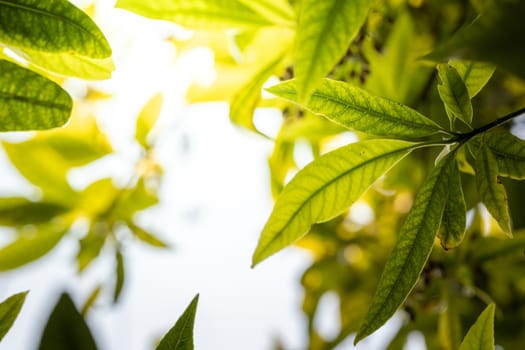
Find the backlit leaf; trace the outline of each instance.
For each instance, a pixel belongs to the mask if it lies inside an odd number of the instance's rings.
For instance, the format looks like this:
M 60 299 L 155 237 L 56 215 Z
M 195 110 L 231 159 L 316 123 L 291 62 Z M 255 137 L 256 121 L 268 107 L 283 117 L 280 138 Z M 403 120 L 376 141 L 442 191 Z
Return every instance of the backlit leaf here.
M 266 258 L 293 243 L 307 233 L 312 224 L 326 221 L 340 214 L 346 209 L 366 191 L 372 183 L 412 150 L 417 145 L 409 142 L 394 140 L 369 140 L 345 146 L 324 155 L 308 165 L 298 173 L 284 189 L 277 201 L 260 237 L 259 242 L 253 257 L 253 265 L 257 264 Z
M 451 249 L 459 245 L 463 239 L 466 228 L 466 205 L 463 192 L 460 175 L 457 163 L 456 161 L 450 167 L 449 184 L 448 199 L 444 211 L 439 236 L 443 249 Z
M 220 29 L 243 28 L 255 28 L 263 26 L 273 25 L 272 21 L 258 13 L 241 1 L 237 0 L 153 0 L 149 1 L 135 0 L 118 0 L 116 6 L 136 13 L 143 16 L 158 19 L 168 20 L 192 29 Z
M 78 266 L 78 271 L 81 272 L 90 265 L 92 261 L 98 257 L 100 253 L 109 234 L 109 230 L 108 226 L 101 222 L 93 222 L 86 236 L 82 238 L 79 242 L 79 250 L 76 257 L 77 262 Z
M 169 248 L 169 245 L 161 240 L 157 237 L 151 233 L 147 232 L 146 230 L 139 226 L 133 223 L 129 222 L 128 226 L 135 237 L 142 241 L 143 242 L 151 246 L 159 248 Z
M 57 84 L 25 68 L 20 67 L 16 64 L 0 59 L 0 131 L 44 130 L 61 126 L 65 124 L 69 118 L 72 108 L 72 101 L 70 95 Z
M 104 58 L 111 55 L 111 49 L 103 34 L 89 16 L 66 0 L 48 0 L 44 1 L 34 0 L 5 0 L 0 2 L 0 42 L 17 47 L 52 52 L 72 52 L 95 58 Z
M 432 249 L 437 232 L 439 228 L 448 196 L 448 186 L 450 175 L 450 170 L 455 161 L 455 151 L 446 156 L 432 171 L 425 181 L 417 196 L 413 206 L 401 229 L 396 243 L 388 259 L 366 317 L 355 339 L 355 344 L 378 329 L 392 316 L 405 300 L 415 285 Z
M 520 139 L 508 132 L 494 132 L 485 134 L 485 143 L 495 157 L 497 162 L 499 175 L 515 179 L 525 179 L 525 141 Z
M 295 15 L 293 10 L 287 0 L 259 0 L 255 1 L 251 0 L 240 0 L 241 3 L 268 19 L 273 23 L 285 26 L 295 26 Z
M 451 122 L 451 129 L 454 125 L 454 121 L 458 118 L 469 125 L 472 123 L 473 111 L 472 106 L 467 88 L 457 71 L 451 65 L 445 64 L 439 64 L 437 67 L 438 72 L 441 82 L 438 86 L 438 92 L 445 106 L 445 109 Z
M 499 169 L 496 157 L 485 143 L 484 140 L 482 140 L 475 159 L 476 179 L 477 188 L 481 199 L 492 216 L 498 223 L 500 227 L 507 235 L 512 236 L 507 195 L 505 189 L 498 176 Z
M 295 49 L 295 69 L 297 80 L 297 100 L 302 103 L 306 103 L 317 88 L 321 83 L 321 79 L 325 77 L 344 54 L 366 19 L 370 5 L 374 1 L 368 0 L 327 0 L 323 1 L 311 0 L 303 0 L 300 5 L 299 19 Z
M 472 98 L 477 95 L 490 79 L 495 70 L 495 66 L 491 64 L 481 62 L 458 60 L 452 60 L 448 63 L 456 69 L 456 70 L 465 84 L 467 88 L 470 98 Z
M 315 114 L 321 115 L 334 122 L 348 129 L 391 138 L 416 139 L 435 134 L 444 130 L 438 125 L 415 110 L 396 102 L 369 94 L 366 91 L 343 82 L 328 79 L 324 79 L 319 87 L 312 95 L 307 105 L 302 106 Z M 289 80 L 267 89 L 271 93 L 296 103 L 298 103 L 296 80 Z
M 21 226 L 29 224 L 36 224 L 45 223 L 51 220 L 56 216 L 65 212 L 69 209 L 61 205 L 49 202 L 33 202 L 24 198 L 16 197 L 10 197 L 8 198 L 0 198 L 0 225 L 13 226 Z
M 89 329 L 83 318 L 76 308 L 73 302 L 68 294 L 63 293 L 50 316 L 45 327 L 38 350 L 96 350 L 97 346 Z
M 160 114 L 163 103 L 163 98 L 161 94 L 157 94 L 151 98 L 142 109 L 137 119 L 136 127 L 135 138 L 143 147 L 147 149 L 150 145 L 148 142 L 148 136 L 150 132 L 157 120 Z
M 494 322 L 495 304 L 492 303 L 483 311 L 474 324 L 469 330 L 459 348 L 459 350 L 495 350 L 494 341 Z
M 163 338 L 158 346 L 156 350 L 194 350 L 193 330 L 199 295 L 197 294 L 175 324 Z
M 11 296 L 0 303 L 0 341 L 2 340 L 14 323 L 23 305 L 28 292 L 29 291 L 25 291 Z

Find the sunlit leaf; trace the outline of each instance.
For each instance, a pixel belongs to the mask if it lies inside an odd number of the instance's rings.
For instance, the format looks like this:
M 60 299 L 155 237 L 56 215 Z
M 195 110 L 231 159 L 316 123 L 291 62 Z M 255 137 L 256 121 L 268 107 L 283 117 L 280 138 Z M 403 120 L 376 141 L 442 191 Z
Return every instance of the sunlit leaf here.
M 97 346 L 89 329 L 83 318 L 76 308 L 73 302 L 68 294 L 63 293 L 50 316 L 45 327 L 38 350 L 96 350 Z
M 23 305 L 28 292 L 29 291 L 25 291 L 11 296 L 0 303 L 0 341 L 2 340 L 14 323 Z
M 254 11 L 258 13 L 269 20 L 273 23 L 280 25 L 287 26 L 295 26 L 295 15 L 293 10 L 288 1 L 284 0 L 259 0 L 255 1 L 251 0 L 240 0 L 241 3 L 250 8 Z
M 72 107 L 72 100 L 65 90 L 55 83 L 25 68 L 20 67 L 15 64 L 4 60 L 0 60 L 0 102 L 0 131 L 40 130 L 53 128 L 61 126 L 65 124 L 69 118 Z
M 107 213 L 112 207 L 120 191 L 113 183 L 113 178 L 104 178 L 92 183 L 81 192 L 76 207 L 84 212 L 87 216 L 95 217 Z
M 480 197 L 487 209 L 498 223 L 500 227 L 507 235 L 512 236 L 509 211 L 508 206 L 508 199 L 505 189 L 498 176 L 499 169 L 497 159 L 490 149 L 482 140 L 475 159 L 476 178 L 476 182 Z
M 150 132 L 157 120 L 159 116 L 162 106 L 163 102 L 163 98 L 161 94 L 156 94 L 148 101 L 139 114 L 136 125 L 135 138 L 138 142 L 142 146 L 147 149 L 151 145 L 148 141 L 148 136 Z
M 448 199 L 444 210 L 439 236 L 443 249 L 451 249 L 459 245 L 463 239 L 466 228 L 466 205 L 463 192 L 460 175 L 457 163 L 456 161 L 450 167 Z
M 89 16 L 66 0 L 49 0 L 45 1 L 25 0 L 10 0 L 8 1 L 0 1 L 0 23 L 4 23 L 0 29 L 0 41 L 8 45 L 50 52 L 73 52 L 96 58 L 103 58 L 111 55 L 111 49 L 103 34 Z
M 293 243 L 307 233 L 312 224 L 326 221 L 340 214 L 362 195 L 375 180 L 385 173 L 395 164 L 412 150 L 417 145 L 409 142 L 394 140 L 368 140 L 342 147 L 321 157 L 308 165 L 297 174 L 285 188 L 279 197 L 261 235 L 255 252 L 253 256 L 253 265 L 257 264 L 266 258 Z
M 151 233 L 147 232 L 146 230 L 139 226 L 129 221 L 128 226 L 133 234 L 137 238 L 143 242 L 151 246 L 159 248 L 169 248 L 169 245 L 161 240 L 156 236 Z
M 460 119 L 469 125 L 472 123 L 473 111 L 472 106 L 467 88 L 457 71 L 451 65 L 445 64 L 439 64 L 437 67 L 438 72 L 441 82 L 438 86 L 438 92 L 445 106 L 446 111 L 451 123 L 452 128 L 456 119 Z
M 92 307 L 98 298 L 103 288 L 99 285 L 91 292 L 83 306 L 81 311 L 81 315 L 84 317 Z
M 0 198 L 0 225 L 13 226 L 21 226 L 29 224 L 38 224 L 48 222 L 56 216 L 66 212 L 69 208 L 63 206 L 58 204 L 47 202 L 32 202 L 24 198 L 16 197 L 10 197 L 8 198 Z
M 495 132 L 485 134 L 485 143 L 496 158 L 499 174 L 503 176 L 515 179 L 525 179 L 525 141 L 520 139 L 508 132 Z
M 109 230 L 108 226 L 104 223 L 100 222 L 93 222 L 86 236 L 82 238 L 79 242 L 79 250 L 76 257 L 77 262 L 78 266 L 78 271 L 81 272 L 90 265 L 92 261 L 96 259 L 99 255 L 109 234 Z
M 370 134 L 392 138 L 417 139 L 444 131 L 438 125 L 415 110 L 396 102 L 372 95 L 363 90 L 345 83 L 328 79 L 324 79 L 320 86 L 313 94 L 305 108 L 351 130 L 360 131 Z M 276 95 L 296 103 L 298 102 L 295 80 L 289 80 L 272 87 L 267 90 Z
M 366 317 L 355 339 L 355 344 L 378 329 L 392 316 L 405 300 L 416 283 L 432 249 L 436 234 L 439 228 L 448 196 L 448 186 L 451 166 L 455 163 L 455 152 L 452 152 L 433 169 L 420 190 L 409 214 L 400 230 L 398 239 L 388 259 Z
M 477 95 L 490 79 L 495 70 L 495 66 L 491 64 L 479 62 L 472 61 L 456 60 L 452 60 L 448 63 L 456 69 L 456 70 L 465 84 L 467 88 L 470 98 L 472 98 Z
M 307 103 L 310 97 L 321 83 L 321 79 L 325 77 L 344 54 L 366 19 L 369 8 L 373 0 L 355 0 L 351 1 L 341 0 L 327 0 L 323 1 L 311 0 L 303 0 L 300 5 L 299 19 L 295 49 L 295 69 L 297 80 L 297 100 L 301 103 Z
M 125 278 L 125 274 L 124 259 L 122 254 L 120 250 L 116 250 L 115 262 L 116 260 L 115 268 L 116 276 L 115 287 L 113 297 L 113 303 L 117 303 L 120 297 L 124 284 Z
M 146 17 L 171 21 L 186 27 L 194 29 L 219 29 L 242 28 L 254 28 L 264 26 L 273 25 L 274 23 L 264 16 L 256 12 L 239 0 L 154 0 L 150 1 L 134 0 L 118 0 L 116 6 L 136 13 Z
M 469 330 L 459 348 L 459 350 L 495 350 L 494 341 L 494 322 L 495 304 L 490 304 L 481 314 L 473 325 Z
M 0 271 L 4 271 L 14 269 L 31 262 L 45 255 L 54 248 L 68 231 L 68 227 L 49 224 L 46 226 L 36 226 L 32 229 L 22 230 L 14 241 L 1 248 L 0 249 Z
M 145 182 L 144 178 L 140 178 L 139 180 L 133 188 L 123 189 L 118 201 L 117 201 L 112 209 L 113 214 L 121 219 L 127 219 L 131 220 L 136 212 L 143 210 L 157 204 L 159 200 L 155 192 L 147 188 Z
M 193 330 L 199 295 L 197 294 L 175 324 L 163 338 L 155 350 L 194 350 Z

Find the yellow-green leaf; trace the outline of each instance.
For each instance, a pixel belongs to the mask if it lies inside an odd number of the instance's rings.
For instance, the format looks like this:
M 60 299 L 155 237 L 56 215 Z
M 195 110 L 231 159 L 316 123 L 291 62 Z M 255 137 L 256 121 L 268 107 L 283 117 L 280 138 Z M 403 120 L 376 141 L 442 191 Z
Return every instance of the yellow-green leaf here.
M 145 149 L 149 148 L 150 144 L 148 141 L 148 136 L 150 132 L 157 120 L 160 114 L 163 103 L 163 99 L 162 94 L 156 94 L 148 101 L 141 111 L 137 119 L 136 127 L 135 138 Z
M 155 350 L 194 350 L 193 331 L 195 318 L 199 297 L 199 295 L 197 294 L 177 321 L 176 323 L 163 338 Z
M 300 5 L 299 18 L 295 48 L 295 71 L 297 79 L 297 88 L 298 102 L 307 103 L 310 97 L 321 83 L 321 79 L 325 77 L 344 54 L 366 19 L 372 0 L 327 0 L 323 1 L 311 0 L 303 0 Z
M 413 206 L 400 231 L 398 239 L 388 259 L 367 314 L 355 338 L 355 344 L 378 329 L 392 316 L 405 300 L 415 285 L 432 249 L 437 232 L 439 228 L 448 196 L 448 187 L 451 166 L 455 163 L 455 152 L 451 152 L 437 164 L 425 181 L 417 196 Z
M 295 14 L 292 8 L 287 0 L 240 0 L 240 2 L 266 18 L 272 22 L 276 24 L 290 27 L 295 25 Z
M 63 125 L 68 121 L 72 108 L 72 101 L 70 95 L 57 84 L 27 69 L 10 62 L 4 60 L 0 60 L 0 131 L 44 130 L 45 129 L 55 128 Z
M 284 189 L 274 207 L 273 211 L 262 232 L 253 259 L 253 266 L 296 241 L 307 233 L 312 224 L 326 221 L 340 214 L 364 193 L 374 181 L 385 173 L 395 164 L 412 150 L 417 144 L 398 140 L 369 140 L 345 146 L 324 155 L 308 165 L 298 173 Z
M 525 141 L 515 136 L 508 132 L 495 132 L 485 134 L 485 143 L 494 155 L 497 161 L 499 174 L 503 176 L 515 179 L 525 179 Z
M 472 98 L 477 95 L 490 79 L 495 70 L 495 66 L 491 64 L 487 63 L 471 61 L 459 60 L 452 60 L 448 63 L 453 67 L 454 67 L 465 84 L 469 94 L 470 98 Z
M 104 35 L 90 17 L 66 0 L 48 0 L 44 1 L 34 0 L 0 0 L 0 42 L 17 47 L 50 52 L 72 52 L 95 58 L 104 58 L 111 55 L 111 49 Z
M 480 197 L 489 212 L 498 223 L 500 227 L 507 235 L 512 236 L 507 194 L 503 185 L 500 180 L 498 174 L 499 170 L 497 158 L 492 152 L 483 139 L 482 140 L 476 155 L 475 163 L 476 175 L 476 183 Z
M 418 112 L 397 102 L 369 94 L 366 91 L 343 82 L 328 79 L 324 79 L 319 87 L 313 94 L 307 104 L 301 106 L 316 114 L 321 115 L 334 122 L 348 129 L 391 138 L 416 139 L 435 134 L 444 130 L 435 123 Z M 296 80 L 289 80 L 267 89 L 271 93 L 296 103 L 298 103 Z
M 150 233 L 141 227 L 131 222 L 128 222 L 128 226 L 131 231 L 135 237 L 139 239 L 141 241 L 151 246 L 159 248 L 169 248 L 169 245 L 161 240 L 157 237 L 151 233 Z
M 36 224 L 45 223 L 51 220 L 55 217 L 65 212 L 70 208 L 51 202 L 33 202 L 21 197 L 8 197 L 6 198 L 0 198 L 0 225 L 11 226 L 21 226 L 31 224 Z
M 495 350 L 494 342 L 495 344 L 494 335 L 494 322 L 495 304 L 492 303 L 483 311 L 474 324 L 469 330 L 459 348 L 459 350 Z
M 451 65 L 445 64 L 439 64 L 437 67 L 438 72 L 441 82 L 438 86 L 438 92 L 445 106 L 445 109 L 451 123 L 451 128 L 453 128 L 456 118 L 460 119 L 464 122 L 469 125 L 472 123 L 473 111 L 472 106 L 467 88 L 457 71 Z
M 149 1 L 137 0 L 118 0 L 116 6 L 136 13 L 146 17 L 171 21 L 186 27 L 194 29 L 209 29 L 254 28 L 265 26 L 273 25 L 272 21 L 256 12 L 239 0 L 153 0 Z
M 11 296 L 0 303 L 0 341 L 2 340 L 14 323 L 24 303 L 28 290 Z

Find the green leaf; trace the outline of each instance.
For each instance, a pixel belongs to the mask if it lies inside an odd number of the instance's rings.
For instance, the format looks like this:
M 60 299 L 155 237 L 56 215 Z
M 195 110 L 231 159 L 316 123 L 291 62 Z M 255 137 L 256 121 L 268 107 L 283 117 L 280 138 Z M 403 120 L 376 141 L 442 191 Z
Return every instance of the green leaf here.
M 31 262 L 45 255 L 54 248 L 68 231 L 68 227 L 58 227 L 52 224 L 45 226 L 37 226 L 33 229 L 22 230 L 16 240 L 1 248 L 0 249 L 0 271 L 4 271 L 14 269 Z
M 148 101 L 139 114 L 137 119 L 135 137 L 138 143 L 146 149 L 148 149 L 151 145 L 148 141 L 148 136 L 150 132 L 157 120 L 160 114 L 163 102 L 162 94 L 159 93 L 155 95 Z
M 116 266 L 115 264 L 116 270 L 116 279 L 114 292 L 113 297 L 113 303 L 117 303 L 120 297 L 124 284 L 125 278 L 125 274 L 124 259 L 122 254 L 120 250 L 117 249 L 115 259 L 116 257 Z
M 370 134 L 392 138 L 417 139 L 435 134 L 444 130 L 432 121 L 411 108 L 390 100 L 372 95 L 363 90 L 343 82 L 328 79 L 324 79 L 320 86 L 313 94 L 307 105 L 302 106 L 308 110 L 314 113 L 325 117 L 333 122 L 351 130 L 364 132 Z M 289 80 L 267 89 L 271 93 L 298 104 L 296 85 L 296 80 Z
M 443 298 L 445 303 L 443 309 L 440 311 L 438 321 L 438 337 L 440 345 L 440 349 L 445 350 L 457 350 L 460 344 L 462 335 L 461 321 L 457 303 L 456 300 L 457 296 L 451 291 L 447 290 L 448 286 L 443 291 L 444 296 Z
M 397 140 L 385 140 L 381 139 L 364 141 L 345 146 L 322 156 L 308 165 L 297 174 L 284 189 L 277 201 L 260 237 L 259 242 L 253 257 L 253 266 L 304 236 L 308 231 L 312 224 L 326 221 L 340 214 L 364 193 L 375 180 L 384 174 L 394 165 L 411 151 L 418 144 Z
M 300 5 L 299 19 L 295 49 L 295 71 L 297 79 L 297 93 L 299 102 L 306 103 L 317 88 L 321 83 L 321 79 L 325 77 L 344 54 L 366 19 L 372 0 L 327 0 L 323 1 L 311 0 L 303 0 Z
M 450 168 L 448 199 L 444 211 L 439 236 L 441 242 L 441 246 L 446 250 L 457 247 L 463 239 L 466 228 L 466 205 L 462 187 L 460 174 L 457 162 L 454 162 Z
M 476 183 L 481 199 L 489 212 L 498 223 L 500 227 L 507 235 L 512 236 L 507 195 L 505 189 L 498 176 L 499 169 L 496 157 L 482 139 L 481 144 L 476 155 L 475 163 L 476 175 Z
M 459 350 L 495 350 L 494 341 L 494 322 L 495 304 L 492 303 L 483 311 L 474 324 L 469 330 L 459 348 Z
M 0 225 L 11 226 L 21 226 L 31 224 L 38 224 L 45 223 L 57 216 L 65 212 L 70 209 L 61 205 L 49 202 L 32 202 L 24 198 L 16 197 L 10 197 L 8 198 L 0 198 Z
M 44 1 L 32 0 L 0 0 L 0 20 L 3 24 L 0 28 L 0 42 L 17 47 L 48 52 L 71 52 L 95 58 L 104 58 L 111 55 L 111 49 L 103 34 L 89 16 L 66 0 L 48 0 Z
M 98 298 L 102 290 L 102 286 L 98 285 L 90 294 L 88 297 L 81 310 L 81 315 L 84 317 L 93 306 L 95 302 Z
M 208 29 L 212 30 L 237 28 L 244 29 L 273 25 L 272 21 L 256 12 L 239 0 L 154 0 L 150 1 L 134 0 L 118 0 L 116 6 L 136 13 L 146 17 L 171 21 L 186 27 L 193 29 Z
M 381 327 L 396 311 L 405 300 L 415 285 L 432 249 L 436 234 L 439 228 L 448 197 L 448 187 L 451 168 L 455 161 L 455 152 L 451 152 L 437 164 L 425 181 L 416 198 L 414 205 L 400 230 L 399 237 L 388 259 L 367 314 L 354 341 L 355 344 Z
M 525 141 L 520 139 L 508 132 L 494 132 L 485 134 L 485 143 L 494 155 L 496 159 L 498 167 L 498 173 L 503 176 L 515 179 L 525 179 Z
M 465 84 L 456 70 L 451 65 L 445 64 L 439 64 L 437 67 L 438 72 L 441 82 L 438 86 L 439 95 L 445 106 L 446 111 L 451 123 L 452 130 L 457 117 L 470 126 L 472 122 L 473 112 L 471 101 Z
M 255 12 L 266 18 L 277 25 L 288 26 L 290 27 L 295 26 L 295 14 L 292 7 L 290 5 L 287 0 L 259 0 L 255 1 L 251 0 L 240 0 L 240 2 L 251 9 Z
M 94 260 L 98 257 L 110 232 L 107 224 L 103 222 L 92 222 L 90 229 L 86 236 L 82 238 L 79 242 L 79 250 L 77 254 L 76 259 L 78 267 L 78 272 L 84 271 L 91 263 Z
M 458 60 L 452 60 L 448 62 L 451 66 L 455 68 L 465 85 L 468 91 L 470 98 L 472 98 L 477 95 L 490 79 L 495 70 L 495 66 L 491 64 L 479 62 L 472 61 Z
M 151 246 L 159 248 L 169 248 L 169 245 L 161 240 L 159 238 L 143 229 L 143 228 L 131 222 L 128 222 L 128 226 L 136 238 L 137 238 L 143 242 Z
M 29 70 L 7 61 L 0 60 L 0 102 L 0 131 L 44 130 L 61 126 L 68 121 L 72 108 L 72 101 L 70 95 L 57 84 Z
M 122 194 L 113 209 L 113 215 L 118 218 L 129 221 L 132 219 L 136 212 L 146 209 L 157 204 L 159 200 L 156 193 L 147 188 L 145 182 L 144 178 L 140 178 L 135 187 L 122 190 Z
M 28 294 L 28 290 L 11 296 L 0 303 L 0 341 L 2 340 L 14 323 L 25 301 L 26 295 Z
M 155 350 L 194 350 L 193 330 L 199 295 L 197 294 L 175 324 L 163 338 Z
M 63 293 L 51 314 L 46 325 L 40 341 L 39 350 L 96 350 L 97 346 L 89 329 L 83 318 L 76 308 L 73 302 L 68 294 Z

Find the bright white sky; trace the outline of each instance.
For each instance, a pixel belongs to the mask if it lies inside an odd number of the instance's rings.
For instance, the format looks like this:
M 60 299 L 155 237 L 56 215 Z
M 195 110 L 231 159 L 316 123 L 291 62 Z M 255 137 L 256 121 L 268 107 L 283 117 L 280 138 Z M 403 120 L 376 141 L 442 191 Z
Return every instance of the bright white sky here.
M 95 83 L 101 89 L 114 93 L 114 98 L 97 106 L 100 125 L 109 133 L 120 155 L 93 164 L 90 173 L 72 174 L 72 182 L 80 187 L 97 178 L 108 174 L 126 180 L 138 150 L 132 141 L 135 118 L 142 105 L 156 92 L 163 91 L 166 103 L 158 126 L 159 144 L 157 155 L 166 172 L 161 196 L 162 204 L 142 216 L 143 223 L 175 246 L 175 250 L 167 251 L 146 248 L 138 243 L 126 247 L 127 279 L 121 302 L 115 307 L 103 302 L 89 313 L 88 320 L 101 350 L 153 350 L 155 341 L 169 329 L 196 293 L 200 294 L 195 330 L 196 350 L 268 350 L 276 337 L 283 338 L 289 349 L 302 349 L 305 342 L 303 319 L 300 310 L 302 297 L 299 281 L 302 272 L 308 264 L 308 255 L 292 248 L 278 254 L 254 269 L 250 269 L 250 259 L 261 229 L 271 209 L 267 159 L 272 147 L 271 142 L 232 126 L 228 119 L 227 104 L 186 106 L 183 93 L 191 81 L 213 79 L 212 56 L 207 50 L 199 49 L 184 56 L 177 56 L 174 47 L 163 40 L 168 34 L 184 35 L 188 33 L 170 24 L 150 21 L 113 8 L 111 0 L 98 1 L 96 20 L 110 40 L 117 69 L 110 81 Z M 36 263 L 2 276 L 0 299 L 22 290 L 31 290 L 20 316 L 11 331 L 0 345 L 0 349 L 36 349 L 42 327 L 60 292 L 65 289 L 71 292 L 77 305 L 83 305 L 89 291 L 100 281 L 110 281 L 112 257 L 105 257 L 80 277 L 76 275 L 73 262 L 76 251 L 76 238 L 69 237 L 49 256 Z M 327 297 L 326 307 L 319 324 L 329 334 L 337 325 L 337 302 Z M 0 186 L 0 194 L 14 187 L 29 190 L 14 174 L 6 173 Z M 388 336 L 384 334 L 355 348 L 348 341 L 338 349 L 377 349 Z M 67 86 L 73 93 L 82 87 L 82 83 L 72 81 Z

